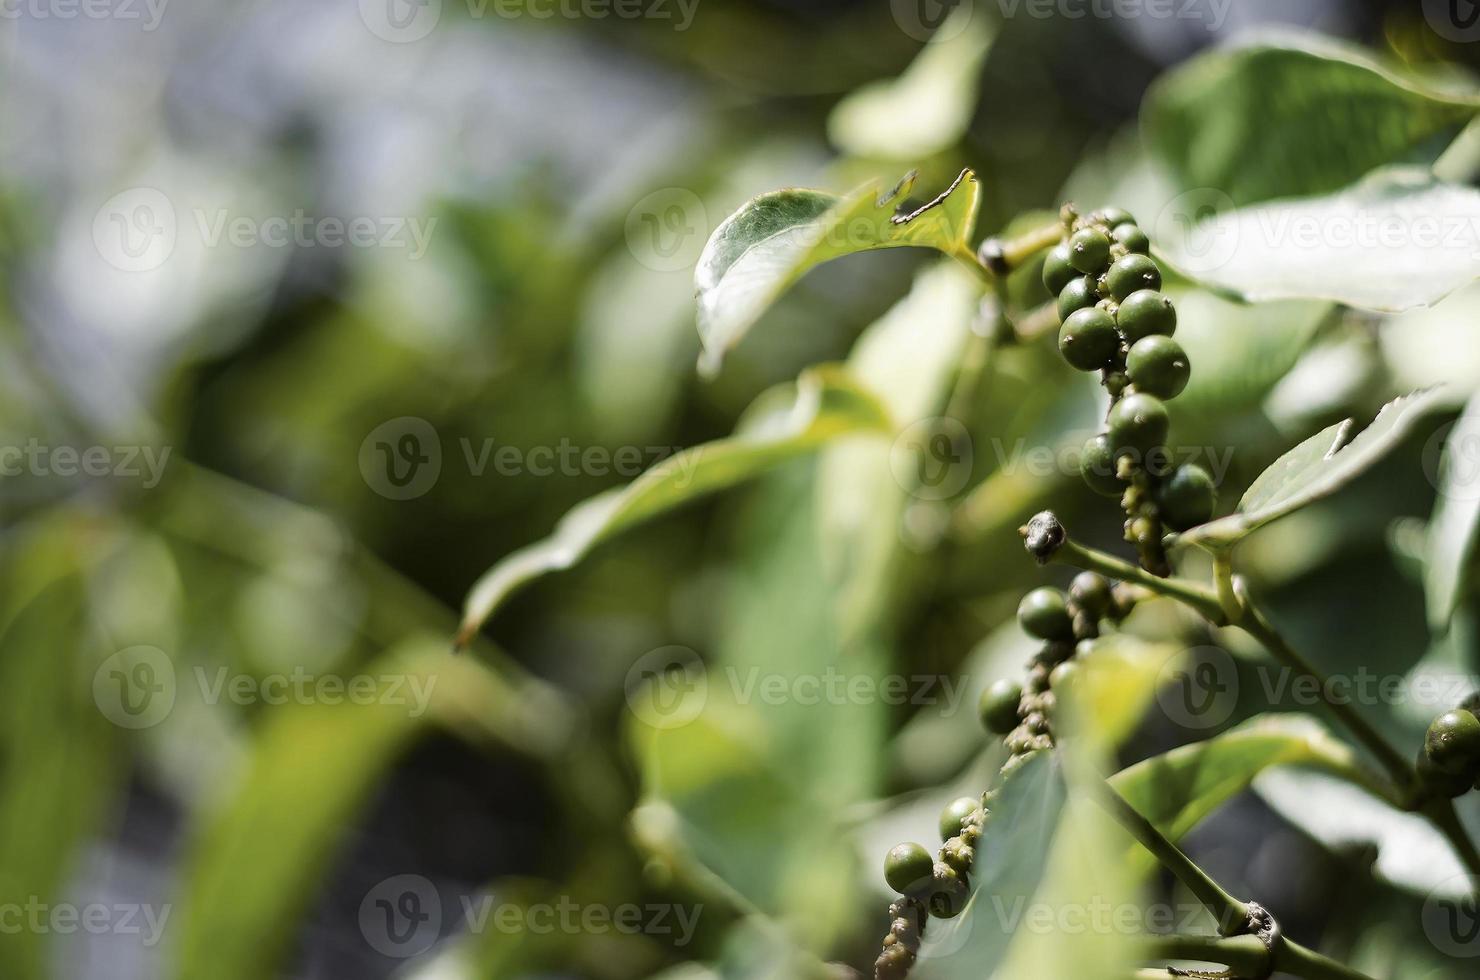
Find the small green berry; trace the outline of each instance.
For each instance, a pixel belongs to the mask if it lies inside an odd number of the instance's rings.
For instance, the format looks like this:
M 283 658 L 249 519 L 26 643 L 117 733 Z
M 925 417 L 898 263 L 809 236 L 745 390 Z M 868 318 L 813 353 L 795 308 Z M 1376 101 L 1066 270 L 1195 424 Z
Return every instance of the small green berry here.
M 997 735 L 1007 735 L 1018 725 L 1018 710 L 1022 695 L 1021 685 L 1008 679 L 999 679 L 991 684 L 983 691 L 979 703 L 979 716 L 984 727 L 990 732 Z
M 1123 397 L 1110 412 L 1108 419 L 1108 436 L 1117 456 L 1131 454 L 1140 459 L 1164 442 L 1169 428 L 1169 420 L 1165 404 L 1154 395 L 1139 392 Z
M 1165 399 L 1175 398 L 1184 389 L 1190 376 L 1190 363 L 1179 343 L 1168 336 L 1152 335 L 1138 340 L 1130 347 L 1126 361 L 1127 374 L 1137 390 Z
M 1079 275 L 1070 262 L 1069 245 L 1061 241 L 1047 252 L 1042 272 L 1042 281 L 1052 296 L 1058 296 L 1065 286 Z
M 1112 599 L 1110 582 L 1103 576 L 1091 570 L 1078 573 L 1071 583 L 1068 593 L 1070 599 L 1091 616 L 1097 618 L 1102 617 L 1110 608 Z
M 1104 232 L 1096 228 L 1083 228 L 1072 235 L 1069 240 L 1069 259 L 1072 266 L 1079 271 L 1086 274 L 1097 274 L 1104 270 L 1109 261 L 1110 240 Z
M 1120 497 L 1126 486 L 1116 475 L 1117 466 L 1114 451 L 1107 435 L 1101 434 L 1089 439 L 1080 456 L 1080 472 L 1087 485 L 1097 493 L 1109 497 Z
M 1103 310 L 1095 307 L 1074 311 L 1064 321 L 1060 329 L 1058 341 L 1060 351 L 1068 363 L 1079 370 L 1092 371 L 1105 367 L 1118 350 L 1120 340 L 1112 317 Z
M 1078 310 L 1094 306 L 1099 299 L 1094 280 L 1087 276 L 1078 276 L 1068 282 L 1060 292 L 1056 302 L 1057 312 L 1061 322 Z
M 1137 253 L 1130 253 L 1117 260 L 1106 274 L 1106 285 L 1110 295 L 1118 301 L 1128 298 L 1132 293 L 1145 289 L 1158 290 L 1161 285 L 1161 274 L 1155 261 L 1148 256 Z
M 1436 767 L 1445 772 L 1456 775 L 1468 775 L 1467 781 L 1474 778 L 1475 770 L 1480 767 L 1480 720 L 1468 710 L 1456 709 L 1445 713 L 1436 718 L 1429 728 L 1425 739 L 1425 752 Z
M 975 797 L 961 797 L 948 804 L 943 810 L 939 819 L 939 828 L 941 840 L 946 841 L 961 834 L 963 822 L 973 814 L 980 810 L 979 800 Z
M 1129 212 L 1121 208 L 1115 207 L 1108 207 L 1100 209 L 1096 214 L 1107 225 L 1114 227 L 1125 224 L 1136 225 L 1135 220 Z
M 1161 485 L 1158 491 L 1157 500 L 1162 521 L 1174 530 L 1183 531 L 1207 522 L 1212 517 L 1216 500 L 1216 490 L 1211 477 L 1202 467 L 1190 463 L 1179 465 Z
M 1072 685 L 1079 668 L 1077 663 L 1073 660 L 1068 660 L 1055 667 L 1050 676 L 1050 689 L 1062 691 L 1067 685 Z
M 1176 327 L 1176 311 L 1170 298 L 1154 289 L 1136 290 L 1120 302 L 1116 314 L 1117 326 L 1127 342 L 1133 344 L 1146 336 L 1157 335 L 1172 336 Z
M 1468 792 L 1473 785 L 1467 774 L 1458 774 L 1447 772 L 1434 763 L 1428 754 L 1426 748 L 1422 748 L 1417 755 L 1415 766 L 1421 784 L 1436 795 L 1446 798 L 1456 798 Z
M 1058 590 L 1050 587 L 1041 587 L 1031 591 L 1021 600 L 1018 610 L 1018 622 L 1028 634 L 1044 640 L 1071 639 L 1073 635 L 1071 619 L 1067 610 L 1064 594 Z
M 934 862 L 929 852 L 918 843 L 909 842 L 896 845 L 886 855 L 884 867 L 885 879 L 890 888 L 903 894 L 917 894 L 928 890 L 931 886 Z
M 1148 236 L 1135 224 L 1127 222 L 1114 226 L 1112 233 L 1113 240 L 1123 246 L 1129 253 L 1149 254 L 1150 244 Z

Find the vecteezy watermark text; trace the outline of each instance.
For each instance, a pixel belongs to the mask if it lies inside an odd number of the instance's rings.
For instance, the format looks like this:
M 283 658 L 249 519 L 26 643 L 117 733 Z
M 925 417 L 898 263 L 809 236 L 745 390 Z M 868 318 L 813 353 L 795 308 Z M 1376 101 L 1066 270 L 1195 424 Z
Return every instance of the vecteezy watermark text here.
M 159 483 L 171 452 L 171 446 L 156 447 L 144 445 L 79 447 L 71 445 L 48 445 L 31 436 L 24 445 L 0 445 L 0 476 L 56 476 L 66 478 L 81 476 L 100 478 L 142 479 L 142 487 L 152 489 Z
M 14 935 L 23 933 L 69 935 L 81 932 L 90 935 L 138 936 L 143 947 L 157 946 L 172 911 L 171 904 L 156 906 L 145 903 L 91 903 L 80 905 L 69 903 L 49 903 L 36 896 L 31 896 L 24 902 L 0 902 L 0 935 Z
M 506 20 L 521 19 L 536 21 L 563 20 L 643 20 L 671 22 L 675 31 L 685 31 L 691 26 L 700 0 L 463 0 L 466 18 L 479 21 L 491 16 Z M 442 19 L 444 0 L 359 0 L 360 17 L 367 28 L 378 38 L 395 43 L 409 43 L 421 40 L 430 35 Z

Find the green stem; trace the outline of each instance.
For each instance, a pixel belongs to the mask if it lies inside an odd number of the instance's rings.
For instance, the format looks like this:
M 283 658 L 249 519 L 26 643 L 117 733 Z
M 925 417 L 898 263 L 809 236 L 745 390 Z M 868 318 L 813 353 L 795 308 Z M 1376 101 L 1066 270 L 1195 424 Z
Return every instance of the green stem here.
M 1263 976 L 1270 970 L 1270 952 L 1258 937 L 1251 935 L 1228 937 L 1169 934 L 1152 936 L 1146 958 L 1157 960 L 1186 960 L 1220 964 L 1238 976 Z
M 1037 254 L 1056 245 L 1065 235 L 1064 223 L 1056 219 L 1052 222 L 1031 230 L 1014 238 L 1001 243 L 1002 257 L 1009 269 L 1017 269 Z
M 1430 802 L 1423 808 L 1423 812 L 1430 820 L 1446 837 L 1471 874 L 1480 877 L 1480 854 L 1461 823 L 1451 800 L 1439 799 Z
M 1112 578 L 1140 585 L 1154 592 L 1183 602 L 1217 625 L 1225 625 L 1226 618 L 1218 595 L 1204 586 L 1184 579 L 1156 577 L 1140 567 L 1096 549 L 1087 548 L 1067 538 L 1053 555 L 1052 561 L 1098 572 Z
M 1273 964 L 1276 971 L 1302 977 L 1308 980 L 1372 980 L 1365 974 L 1352 968 L 1292 941 L 1286 940 L 1276 943 L 1273 952 Z
M 1215 591 L 1217 595 L 1225 617 L 1230 622 L 1236 621 L 1243 615 L 1242 604 L 1234 584 L 1230 553 L 1225 549 L 1220 549 L 1213 554 L 1213 570 Z

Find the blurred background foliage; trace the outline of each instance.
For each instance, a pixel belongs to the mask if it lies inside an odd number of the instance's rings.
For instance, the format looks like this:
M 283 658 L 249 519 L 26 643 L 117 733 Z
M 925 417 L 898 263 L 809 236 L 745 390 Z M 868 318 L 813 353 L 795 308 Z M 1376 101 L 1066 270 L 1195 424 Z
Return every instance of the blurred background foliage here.
M 692 268 L 708 232 L 751 195 L 790 184 L 840 190 L 917 167 L 927 196 L 969 165 L 980 180 L 979 236 L 1069 199 L 1154 215 L 1185 187 L 1220 186 L 1239 204 L 1341 188 L 1382 163 L 1434 163 L 1474 110 L 1433 100 L 1301 125 L 1298 80 L 1277 91 L 1296 119 L 1242 132 L 1208 110 L 1267 98 L 1213 81 L 1177 89 L 1154 147 L 1138 126 L 1148 85 L 1246 29 L 1279 25 L 1357 41 L 1406 79 L 1472 92 L 1480 48 L 1435 32 L 1418 3 L 1240 1 L 1216 25 L 1176 18 L 1007 16 L 983 3 L 970 27 L 927 47 L 898 2 L 699 0 L 691 22 L 529 16 L 448 2 L 425 38 L 386 39 L 369 3 L 221 1 L 168 7 L 152 30 L 127 20 L 25 15 L 4 21 L 0 445 L 125 449 L 164 462 L 157 475 L 66 476 L 60 465 L 5 475 L 0 581 L 0 902 L 141 903 L 171 910 L 158 945 L 131 935 L 0 929 L 0 975 L 8 977 L 801 976 L 872 961 L 887 899 L 877 861 L 890 842 L 931 834 L 940 802 L 980 788 L 995 765 L 972 715 L 977 692 L 1031 652 L 1010 619 L 1020 593 L 1046 576 L 1022 555 L 1016 525 L 1050 505 L 1081 538 L 1115 548 L 1117 516 L 1069 473 L 1028 471 L 1016 453 L 1076 444 L 1095 426 L 1095 390 L 1042 344 L 1004 351 L 963 419 L 972 439 L 960 510 L 913 496 L 891 468 L 888 440 L 856 438 L 600 545 L 580 566 L 520 591 L 460 659 L 446 653 L 468 587 L 496 559 L 545 536 L 574 504 L 625 481 L 612 471 L 507 474 L 479 464 L 484 447 L 637 447 L 644 463 L 728 433 L 753 399 L 819 361 L 843 361 L 903 421 L 935 415 L 976 302 L 923 250 L 871 252 L 812 271 L 766 315 L 711 382 L 697 377 Z M 1311 431 L 1417 386 L 1446 382 L 1447 411 L 1346 492 L 1296 515 L 1240 550 L 1241 565 L 1302 649 L 1333 670 L 1475 672 L 1475 597 L 1458 543 L 1456 624 L 1426 613 L 1438 430 L 1480 385 L 1474 287 L 1394 318 L 1352 313 L 1314 299 L 1242 306 L 1184 282 L 1173 283 L 1195 380 L 1176 407 L 1176 443 L 1236 449 L 1219 498 L 1225 511 L 1266 463 Z M 1436 857 L 1398 821 L 1391 844 L 1313 819 L 1322 799 L 1362 808 L 1314 777 L 1277 772 L 1254 793 L 1235 785 L 1187 845 L 1234 893 L 1259 896 L 1295 935 L 1386 977 L 1465 976 L 1424 941 L 1419 915 Z M 694 935 L 467 930 L 460 900 L 490 894 L 503 903 L 702 908 Z M 375 705 L 232 703 L 195 680 L 227 675 L 437 678 L 425 713 Z M 741 703 L 727 677 L 936 675 L 963 685 L 958 705 Z M 410 219 L 432 229 L 424 250 L 203 241 L 196 217 Z M 120 270 L 95 243 L 112 201 L 141 187 L 163 192 L 179 220 L 173 250 L 157 268 Z M 655 728 L 630 707 L 643 657 L 672 645 L 694 650 L 709 668 L 708 702 L 689 725 Z M 426 421 L 440 450 L 440 476 L 418 496 L 399 500 L 375 474 L 372 433 L 404 416 Z M 376 948 L 365 901 L 399 874 L 430 882 L 443 915 L 414 947 Z M 1011 976 L 1071 976 L 1106 964 L 979 934 L 938 975 L 978 975 L 1010 955 Z M 97 678 L 171 671 L 175 691 L 164 715 L 137 729 L 109 720 Z M 1151 711 L 1115 751 L 1126 765 L 1192 739 Z M 1137 616 L 1138 633 L 1184 645 L 1224 642 L 1156 603 Z M 1375 707 L 1392 738 L 1414 746 L 1429 715 Z M 1228 729 L 1270 709 L 1251 674 Z M 1025 883 L 996 882 L 1032 895 L 1048 852 L 1023 843 Z M 651 234 L 673 200 L 686 202 L 671 241 Z M 1012 282 L 1021 304 L 1044 299 L 1033 270 Z M 1060 857 L 1044 889 L 1074 887 Z M 1462 513 L 1437 547 L 1469 537 Z M 1092 815 L 1073 846 L 1095 853 Z

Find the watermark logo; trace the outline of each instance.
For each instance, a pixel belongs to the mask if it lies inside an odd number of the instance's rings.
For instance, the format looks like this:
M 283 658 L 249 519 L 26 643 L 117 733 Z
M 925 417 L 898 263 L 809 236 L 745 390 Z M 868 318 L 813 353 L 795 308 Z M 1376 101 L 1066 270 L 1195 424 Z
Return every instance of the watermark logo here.
M 708 698 L 708 675 L 703 661 L 695 651 L 683 646 L 671 645 L 654 649 L 637 659 L 627 673 L 624 689 L 628 707 L 640 721 L 651 727 L 662 730 L 679 728 L 695 720 L 703 710 Z
M 159 268 L 173 255 L 177 239 L 177 220 L 173 204 L 163 192 L 151 187 L 137 187 L 120 192 L 109 199 L 95 214 L 92 225 L 93 242 L 100 256 L 110 265 L 124 272 L 145 272 Z
M 1159 674 L 1156 698 L 1161 710 L 1173 723 L 1190 730 L 1199 731 L 1217 727 L 1230 718 L 1238 702 L 1239 680 L 1235 662 L 1230 654 L 1220 648 L 1212 646 L 1199 646 L 1188 649 L 1184 656 L 1170 659 Z
M 0 0 L 0 20 L 28 20 L 32 21 L 53 20 L 71 21 L 79 18 L 92 21 L 113 20 L 124 22 L 141 21 L 141 30 L 147 33 L 155 31 L 159 27 L 169 0 Z
M 104 716 L 119 727 L 136 730 L 153 727 L 168 718 L 175 703 L 177 687 L 174 665 L 169 656 L 157 647 L 140 645 L 120 650 L 103 662 L 94 673 L 92 691 L 95 704 Z
M 384 422 L 371 431 L 362 442 L 358 456 L 359 470 L 367 485 L 378 494 L 392 500 L 407 500 L 422 496 L 436 484 L 442 468 L 442 447 L 436 429 L 424 418 L 404 416 Z
M 359 12 L 362 21 L 375 36 L 393 43 L 411 43 L 427 37 L 435 28 L 440 20 L 443 0 L 359 0 Z
M 425 877 L 414 874 L 400 874 L 381 881 L 364 896 L 359 908 L 359 923 L 362 936 L 373 949 L 384 955 L 397 958 L 407 958 L 426 951 L 438 940 L 442 923 L 442 909 L 440 897 L 434 884 Z
M 706 209 L 697 194 L 685 188 L 669 187 L 651 192 L 638 201 L 627 214 L 624 231 L 629 250 L 641 265 L 654 271 L 671 272 L 692 269 L 696 264 L 708 237 L 708 223 Z
M 891 12 L 896 25 L 912 39 L 923 42 L 932 40 L 945 41 L 955 36 L 965 29 L 974 11 L 970 0 L 890 0 Z M 946 31 L 940 30 L 959 7 L 966 11 L 954 21 Z
M 1177 244 L 1176 254 L 1179 264 L 1190 272 L 1201 274 L 1214 272 L 1227 264 L 1237 252 L 1239 239 L 1238 225 L 1232 219 L 1224 217 L 1236 209 L 1231 197 L 1219 189 L 1206 187 L 1188 190 L 1176 196 L 1158 211 L 1153 227 L 1153 240 Z
M 903 430 L 893 443 L 890 454 L 890 468 L 898 484 L 916 498 L 935 501 L 950 499 L 964 489 L 973 471 L 973 445 L 965 426 L 955 418 L 943 416 L 919 420 Z
M 1480 4 L 1470 0 L 1423 0 L 1422 6 L 1425 19 L 1432 30 L 1447 40 L 1459 43 L 1469 43 L 1480 39 Z
M 1426 899 L 1421 912 L 1422 927 L 1427 938 L 1441 953 L 1458 958 L 1472 958 L 1480 956 L 1480 901 L 1476 897 L 1480 892 L 1480 876 L 1461 874 L 1452 877 L 1430 892 Z
M 1472 501 L 1480 498 L 1480 415 L 1467 414 L 1438 428 L 1426 442 L 1421 456 L 1422 468 L 1431 485 L 1444 497 L 1458 501 Z

